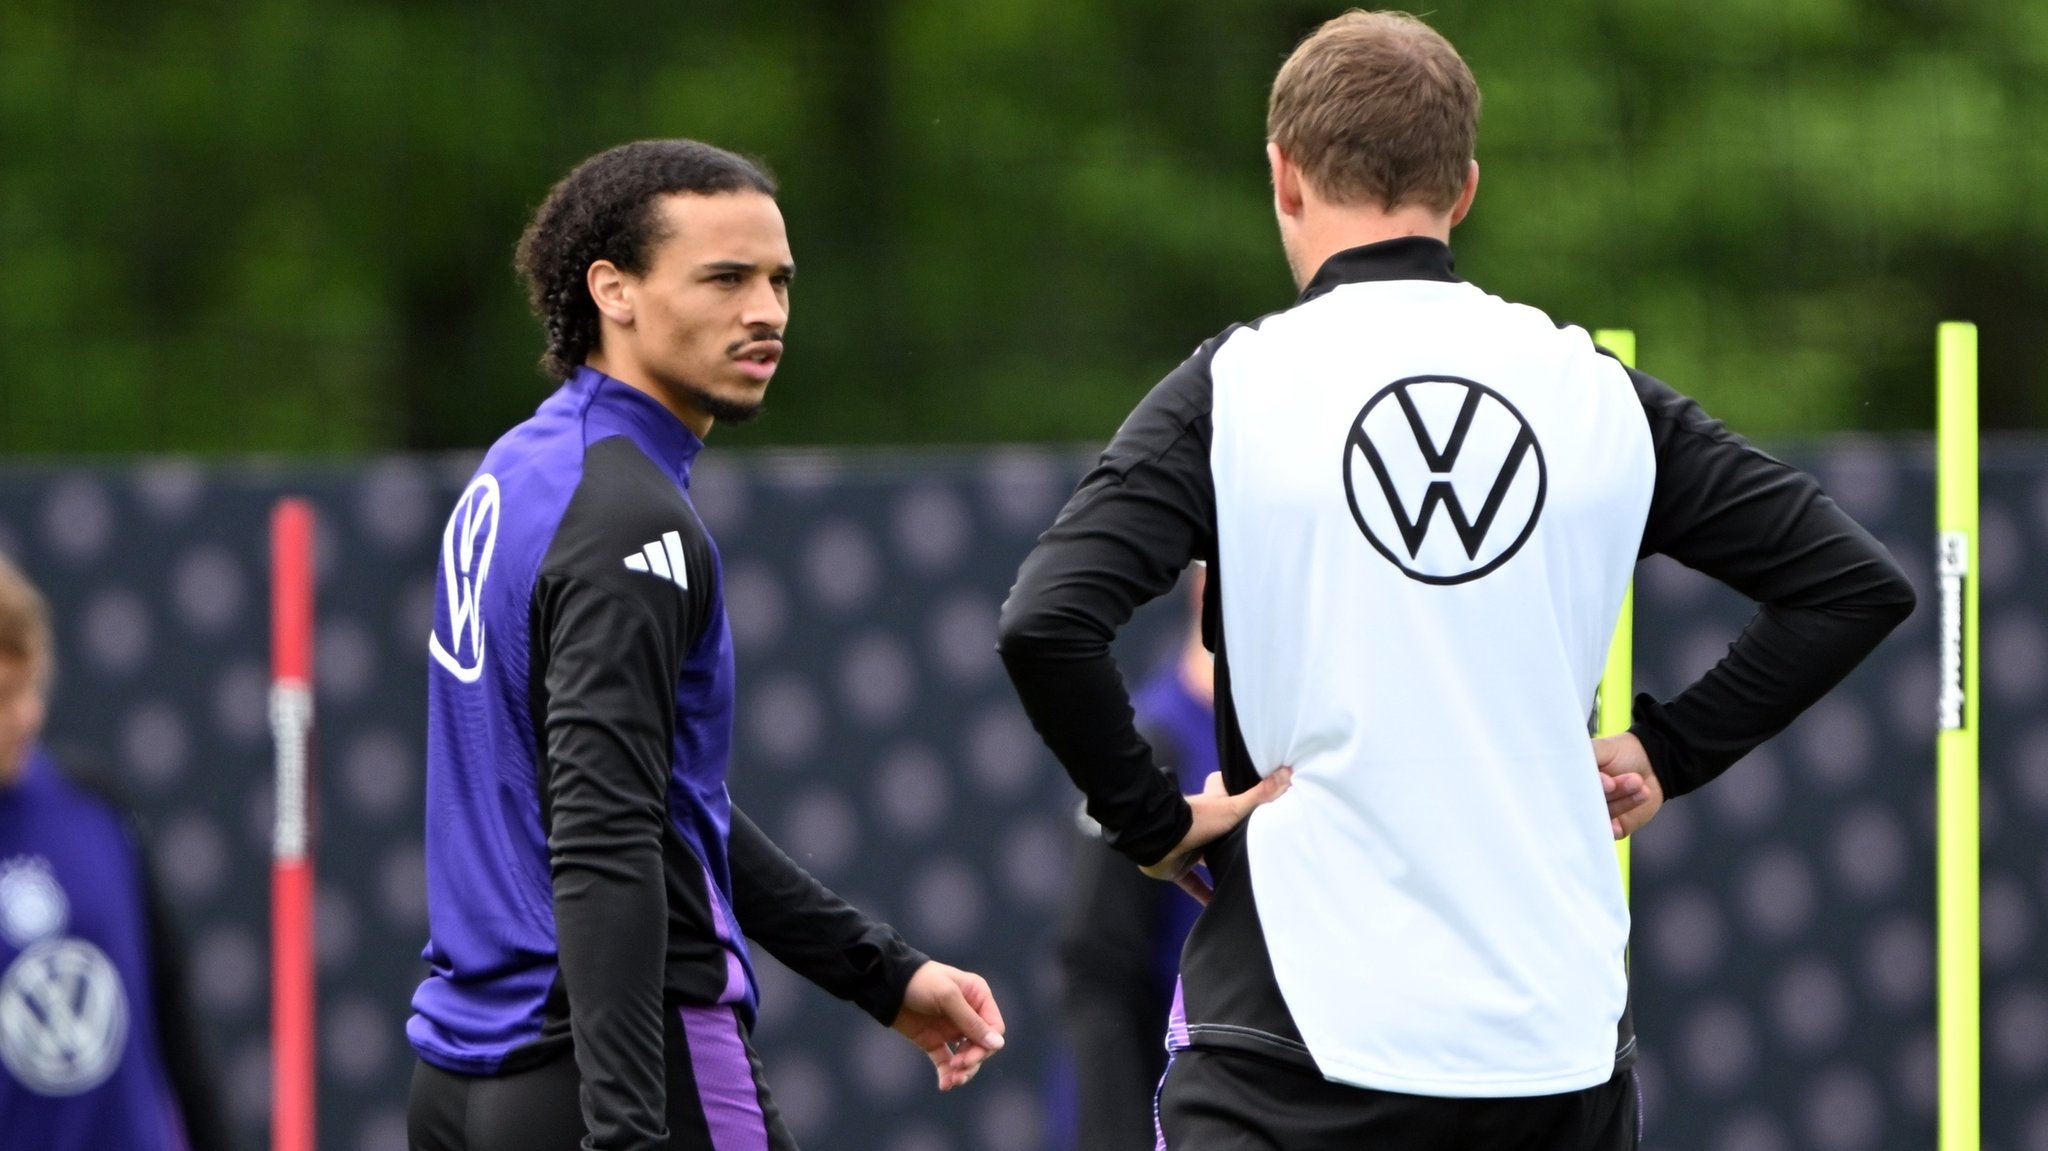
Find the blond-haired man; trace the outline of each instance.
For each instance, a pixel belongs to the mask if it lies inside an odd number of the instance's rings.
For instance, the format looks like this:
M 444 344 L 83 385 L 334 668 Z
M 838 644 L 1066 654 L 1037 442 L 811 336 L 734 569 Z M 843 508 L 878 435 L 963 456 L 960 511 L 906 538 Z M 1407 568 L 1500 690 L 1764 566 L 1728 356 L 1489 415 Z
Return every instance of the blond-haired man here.
M 1446 39 L 1405 14 L 1353 12 L 1324 24 L 1286 60 L 1271 91 L 1267 151 L 1282 242 L 1301 295 L 1291 307 L 1208 340 L 1141 402 L 1020 572 L 1002 619 L 1002 654 L 1033 722 L 1082 790 L 1109 843 L 1156 877 L 1177 879 L 1209 900 L 1188 941 L 1157 1110 L 1161 1148 L 1630 1149 L 1639 1139 L 1624 953 L 1630 921 L 1610 844 L 1777 732 L 1842 678 L 1913 606 L 1912 590 L 1886 552 L 1801 473 L 1751 448 L 1670 387 L 1601 353 L 1584 331 L 1491 296 L 1455 276 L 1448 236 L 1474 205 L 1479 88 Z M 1760 614 L 1719 665 L 1671 700 L 1637 699 L 1633 732 L 1588 745 L 1586 722 L 1623 591 L 1638 557 L 1657 552 L 1704 571 L 1760 601 Z M 1162 593 L 1191 558 L 1210 564 L 1204 630 L 1214 652 L 1221 771 L 1200 796 L 1177 795 L 1136 733 L 1108 642 L 1137 604 Z M 1211 893 L 1187 874 L 1204 857 L 1215 880 Z
M 12 562 L 0 555 L 0 1151 L 226 1151 L 228 1140 L 209 1068 L 184 986 L 182 956 L 151 877 L 132 820 L 105 789 L 67 771 L 41 743 L 54 655 L 44 597 Z

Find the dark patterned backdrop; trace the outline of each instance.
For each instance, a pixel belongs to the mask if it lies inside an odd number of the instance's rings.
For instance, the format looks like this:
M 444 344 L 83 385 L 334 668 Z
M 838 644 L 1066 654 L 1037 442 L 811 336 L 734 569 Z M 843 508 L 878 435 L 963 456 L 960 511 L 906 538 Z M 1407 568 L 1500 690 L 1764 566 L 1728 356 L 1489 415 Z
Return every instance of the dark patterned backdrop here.
M 994 614 L 1019 561 L 1085 466 L 1086 453 L 748 454 L 712 452 L 700 469 L 696 500 L 722 548 L 741 673 L 740 742 L 732 786 L 741 803 L 808 868 L 939 956 L 990 975 L 1010 1020 L 1013 1044 L 967 1091 L 938 1097 L 921 1054 L 767 962 L 760 1043 L 786 1114 L 807 1147 L 1025 1151 L 1059 1146 L 1058 1049 L 1047 939 L 1063 887 L 1071 793 L 1017 709 L 991 649 Z M 148 816 L 157 861 L 187 925 L 197 986 L 248 1146 L 260 1147 L 267 1124 L 267 849 L 270 812 L 264 523 L 279 493 L 307 494 L 320 513 L 318 677 L 321 1142 L 326 1151 L 395 1151 L 410 1061 L 401 1030 L 424 930 L 419 803 L 424 653 L 437 531 L 471 461 L 408 458 L 345 466 L 157 463 L 0 469 L 0 544 L 44 586 L 57 609 L 61 670 L 51 735 L 116 767 Z M 1638 842 L 1636 963 L 1651 1149 L 1924 1148 L 1933 1134 L 1932 859 L 1933 635 L 1924 610 L 1834 697 L 1712 787 L 1672 807 Z M 2048 569 L 2048 445 L 1987 449 L 1983 540 L 1985 823 L 1984 898 L 1986 1147 L 2048 1151 L 2048 592 L 2028 574 Z M 1922 446 L 1850 440 L 1794 454 L 1899 554 L 1927 595 L 1931 578 L 1931 465 Z M 1682 569 L 1653 562 L 1640 578 L 1638 683 L 1667 692 L 1713 661 L 1748 615 L 1745 603 Z M 1125 645 L 1133 665 L 1170 644 L 1171 612 L 1159 609 Z

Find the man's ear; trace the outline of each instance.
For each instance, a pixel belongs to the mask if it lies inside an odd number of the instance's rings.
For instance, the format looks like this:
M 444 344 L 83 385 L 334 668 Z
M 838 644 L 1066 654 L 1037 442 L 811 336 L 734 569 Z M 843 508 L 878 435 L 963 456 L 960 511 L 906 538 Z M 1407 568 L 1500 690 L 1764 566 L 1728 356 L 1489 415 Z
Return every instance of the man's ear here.
M 1284 217 L 1297 217 L 1301 214 L 1304 198 L 1300 171 L 1282 151 L 1276 142 L 1270 141 L 1265 146 L 1272 178 L 1276 211 Z
M 600 314 L 620 326 L 631 326 L 634 318 L 634 302 L 630 277 L 609 260 L 600 259 L 592 263 L 586 271 L 586 287 Z
M 1468 164 L 1465 181 L 1459 197 L 1453 207 L 1449 217 L 1450 226 L 1455 227 L 1462 222 L 1469 212 L 1475 198 L 1479 182 L 1480 171 L 1478 161 L 1472 160 Z

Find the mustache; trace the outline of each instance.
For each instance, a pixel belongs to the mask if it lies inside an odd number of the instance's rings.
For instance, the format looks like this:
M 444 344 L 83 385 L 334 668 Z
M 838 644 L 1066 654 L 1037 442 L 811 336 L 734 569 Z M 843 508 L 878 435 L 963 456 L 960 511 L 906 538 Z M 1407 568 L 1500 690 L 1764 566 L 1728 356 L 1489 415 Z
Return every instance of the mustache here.
M 740 349 L 750 344 L 770 340 L 778 342 L 785 342 L 781 329 L 761 328 L 753 331 L 746 338 L 734 341 L 728 345 L 727 351 L 729 356 L 736 354 Z

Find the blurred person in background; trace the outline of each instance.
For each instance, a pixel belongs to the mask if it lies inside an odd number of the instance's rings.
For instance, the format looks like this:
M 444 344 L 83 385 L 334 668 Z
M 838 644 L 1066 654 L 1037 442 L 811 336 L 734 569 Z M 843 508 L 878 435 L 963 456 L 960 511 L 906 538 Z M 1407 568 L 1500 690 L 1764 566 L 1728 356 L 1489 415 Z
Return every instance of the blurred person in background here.
M 1202 905 L 1188 894 L 1148 877 L 1102 841 L 1100 827 L 1080 812 L 1073 875 L 1058 943 L 1064 1020 L 1071 1049 L 1076 1102 L 1076 1151 L 1128 1151 L 1149 1146 L 1153 1138 L 1153 1093 L 1166 1065 L 1166 1029 L 1183 943 Z M 1137 729 L 1183 791 L 1196 792 L 1218 767 L 1213 706 L 1213 658 L 1201 639 L 1201 616 L 1205 569 L 1195 564 L 1183 579 L 1189 616 L 1174 654 L 1142 682 L 1132 697 Z
M 1626 962 L 1630 915 L 1612 846 L 1674 798 L 1709 782 L 1823 696 L 1911 612 L 1915 595 L 1893 558 L 1804 474 L 1754 449 L 1669 386 L 1600 352 L 1584 331 L 1487 294 L 1456 276 L 1448 237 L 1475 201 L 1479 89 L 1452 45 L 1413 16 L 1352 11 L 1312 33 L 1282 65 L 1269 100 L 1267 157 L 1283 250 L 1301 294 L 1291 307 L 1209 339 L 1138 405 L 1022 568 L 1001 616 L 1001 653 L 1031 720 L 1083 791 L 1108 843 L 1155 877 L 1182 882 L 1205 859 L 1215 886 L 1184 950 L 1157 1107 L 1160 1149 L 1529 1148 L 1627 1151 L 1641 1140 Z M 1716 667 L 1669 701 L 1639 695 L 1630 732 L 1588 743 L 1586 726 L 1623 595 L 1639 557 L 1667 554 L 1758 601 L 1759 613 Z M 1204 628 L 1215 654 L 1220 771 L 1197 796 L 1179 794 L 1135 729 L 1110 640 L 1193 559 L 1208 562 Z
M 489 450 L 445 528 L 430 656 L 427 776 L 428 972 L 407 1029 L 419 1057 L 408 1116 L 417 1151 L 716 1151 L 793 1148 L 749 1040 L 758 1000 L 747 938 L 817 985 L 900 1031 L 932 1058 L 942 1091 L 966 1083 L 1002 1041 L 1003 1020 L 982 978 L 932 961 L 810 877 L 729 801 L 726 782 L 733 730 L 734 666 L 717 550 L 687 495 L 691 469 L 714 422 L 742 423 L 757 413 L 782 353 L 794 264 L 771 178 L 752 161 L 693 140 L 625 144 L 585 161 L 553 188 L 520 241 L 516 262 L 548 336 L 544 367 L 562 386 Z
M 14 563 L 0 555 L 0 1151 L 227 1151 L 229 1140 L 208 1058 L 187 993 L 183 951 L 153 877 L 135 820 L 105 783 L 78 773 L 75 761 L 62 763 L 40 742 L 55 659 L 46 603 Z

